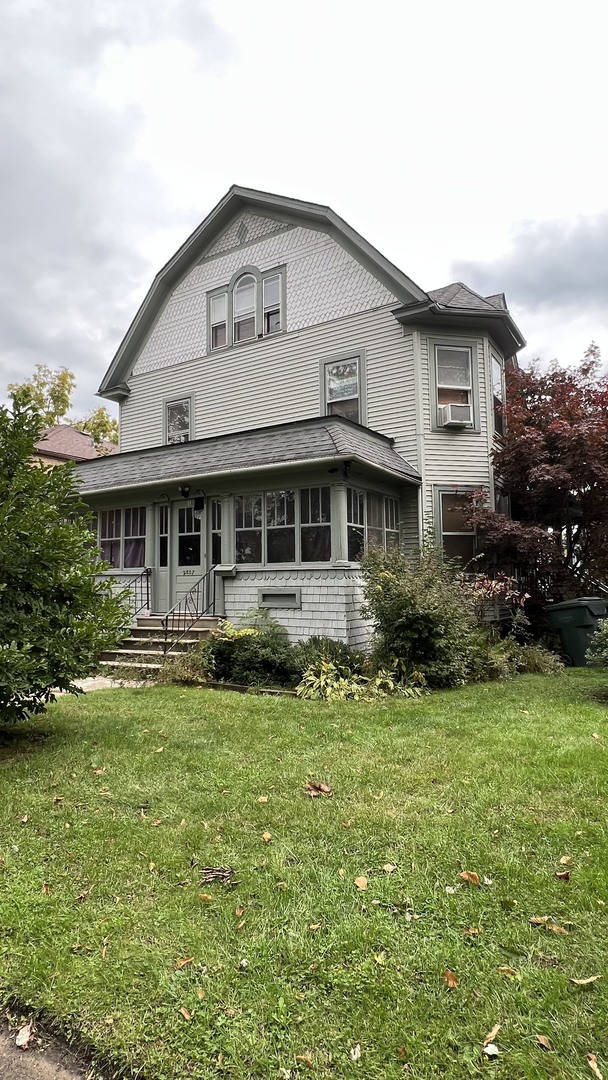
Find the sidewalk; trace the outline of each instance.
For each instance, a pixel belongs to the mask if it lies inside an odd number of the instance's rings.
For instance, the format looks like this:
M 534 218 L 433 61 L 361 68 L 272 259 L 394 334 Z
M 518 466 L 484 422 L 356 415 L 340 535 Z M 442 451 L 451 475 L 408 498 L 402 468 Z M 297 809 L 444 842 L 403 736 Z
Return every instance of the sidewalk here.
M 26 1051 L 15 1046 L 14 1039 L 16 1032 L 9 1033 L 6 1023 L 2 1023 L 0 1030 L 0 1077 L 4 1080 L 86 1080 L 93 1075 L 66 1046 L 40 1030 L 35 1029 L 35 1035 Z

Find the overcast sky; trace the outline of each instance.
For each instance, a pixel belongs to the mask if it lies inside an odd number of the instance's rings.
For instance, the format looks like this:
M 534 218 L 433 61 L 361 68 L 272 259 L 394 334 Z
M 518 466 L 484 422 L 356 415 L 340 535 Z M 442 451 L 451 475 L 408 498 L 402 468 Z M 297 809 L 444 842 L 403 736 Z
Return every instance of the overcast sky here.
M 7 382 L 27 377 L 37 362 L 70 367 L 78 376 L 77 413 L 97 407 L 95 391 L 154 274 L 233 183 L 328 204 L 426 290 L 463 279 L 483 294 L 502 290 L 529 345 L 524 356 L 575 362 L 593 337 L 608 357 L 608 178 L 606 141 L 608 82 L 602 0 L 509 0 L 509 4 L 444 0 L 426 4 L 402 0 L 128 0 L 0 0 L 0 392 Z

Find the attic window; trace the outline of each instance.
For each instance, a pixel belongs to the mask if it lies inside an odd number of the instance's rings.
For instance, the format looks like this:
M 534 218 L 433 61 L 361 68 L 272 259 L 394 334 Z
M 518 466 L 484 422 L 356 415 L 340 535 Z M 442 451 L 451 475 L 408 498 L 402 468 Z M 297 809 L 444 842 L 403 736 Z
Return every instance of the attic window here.
M 245 267 L 235 275 L 229 285 L 210 294 L 208 300 L 209 350 L 211 351 L 280 333 L 285 327 L 284 294 L 285 290 L 284 268 L 262 273 L 254 267 Z
M 167 402 L 166 407 L 166 443 L 171 444 L 184 443 L 190 441 L 191 436 L 190 423 L 191 402 L 189 397 L 181 399 Z

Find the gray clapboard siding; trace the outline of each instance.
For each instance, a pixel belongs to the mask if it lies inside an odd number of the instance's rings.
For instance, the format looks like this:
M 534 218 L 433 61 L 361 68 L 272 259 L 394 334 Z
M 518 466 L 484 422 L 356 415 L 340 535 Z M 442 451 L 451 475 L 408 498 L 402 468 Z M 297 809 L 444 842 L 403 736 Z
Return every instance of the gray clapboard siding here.
M 365 350 L 367 372 L 368 426 L 396 439 L 396 449 L 401 451 L 415 424 L 411 345 L 392 315 L 391 306 L 362 313 L 297 332 L 240 346 L 168 368 L 143 373 L 130 379 L 131 395 L 121 407 L 121 450 L 125 451 L 161 445 L 163 440 L 163 401 L 173 394 L 193 394 L 195 402 L 195 438 L 209 437 L 239 430 L 309 418 L 320 413 L 320 363 L 336 355 Z

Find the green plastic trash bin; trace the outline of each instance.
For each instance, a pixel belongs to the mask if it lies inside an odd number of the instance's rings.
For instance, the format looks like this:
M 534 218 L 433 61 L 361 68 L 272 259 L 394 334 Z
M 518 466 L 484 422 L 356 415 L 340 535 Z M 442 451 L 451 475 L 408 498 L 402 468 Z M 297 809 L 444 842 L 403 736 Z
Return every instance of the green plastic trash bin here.
M 565 658 L 574 666 L 586 666 L 586 653 L 590 643 L 591 636 L 596 629 L 600 618 L 607 617 L 608 605 L 607 601 L 598 597 L 580 597 L 575 599 L 555 604 L 547 605 L 544 609 L 548 616 L 550 623 L 555 629 L 559 630 Z

